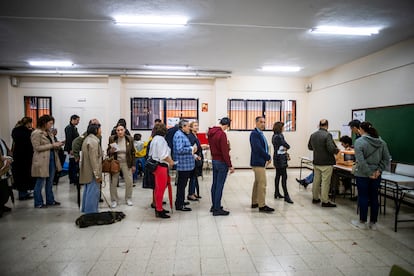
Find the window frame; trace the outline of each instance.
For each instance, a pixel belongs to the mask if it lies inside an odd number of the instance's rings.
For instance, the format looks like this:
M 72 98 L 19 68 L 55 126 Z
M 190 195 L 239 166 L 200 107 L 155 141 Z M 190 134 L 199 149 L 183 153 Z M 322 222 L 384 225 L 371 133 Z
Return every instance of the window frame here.
M 32 118 L 32 122 L 33 126 L 37 127 L 37 120 L 42 116 L 46 114 L 53 116 L 52 113 L 52 97 L 44 96 L 24 96 L 23 102 L 24 108 L 24 116 Z M 44 104 L 42 100 L 46 100 L 46 106 L 48 106 L 48 108 L 43 108 L 42 104 Z M 32 104 L 34 101 L 36 106 L 32 109 Z M 43 110 L 42 112 L 40 111 Z
M 233 131 L 250 131 L 254 129 L 255 125 L 254 119 L 258 116 L 268 117 L 269 110 L 268 103 L 275 103 L 279 106 L 278 109 L 280 110 L 270 110 L 273 112 L 279 113 L 276 118 L 272 120 L 273 122 L 266 122 L 266 129 L 263 131 L 272 131 L 274 121 L 284 121 L 288 117 L 292 118 L 293 122 L 288 125 L 290 126 L 284 130 L 290 132 L 296 131 L 296 100 L 280 100 L 274 99 L 270 100 L 256 99 L 228 99 L 227 103 L 227 107 L 228 115 L 232 122 L 230 130 Z M 260 112 L 251 112 L 255 115 L 249 116 L 249 111 L 253 111 L 249 104 L 255 104 L 262 107 Z M 244 122 L 239 123 L 236 120 L 241 118 Z M 244 126 L 236 127 L 237 123 Z M 244 113 L 245 114 L 236 114 L 239 113 Z M 236 115 L 239 118 L 235 118 Z
M 130 100 L 130 107 L 131 117 L 130 115 L 131 130 L 152 130 L 154 124 L 154 120 L 158 118 L 164 122 L 168 128 L 174 125 L 168 124 L 168 118 L 175 118 L 193 120 L 199 120 L 199 98 L 161 98 L 139 97 L 131 97 Z M 139 126 L 139 122 L 138 124 L 133 121 L 137 119 L 137 116 L 143 116 L 133 112 L 135 108 L 140 108 L 135 106 L 135 105 L 139 103 L 134 101 L 146 101 L 146 104 L 144 108 L 148 108 L 147 112 L 146 123 L 145 127 Z M 168 112 L 174 112 L 174 109 L 168 109 L 168 102 L 174 101 L 181 107 L 177 109 L 179 113 L 179 117 L 172 117 L 168 115 Z M 186 101 L 196 101 L 189 106 L 193 106 L 197 109 L 192 110 L 196 116 L 188 116 L 188 114 L 184 114 L 186 110 L 184 105 Z M 159 105 L 161 109 L 157 112 L 159 116 L 156 116 L 153 109 L 154 105 Z M 154 104 L 154 100 L 161 101 L 158 103 Z M 169 122 L 174 123 L 175 121 L 170 120 Z

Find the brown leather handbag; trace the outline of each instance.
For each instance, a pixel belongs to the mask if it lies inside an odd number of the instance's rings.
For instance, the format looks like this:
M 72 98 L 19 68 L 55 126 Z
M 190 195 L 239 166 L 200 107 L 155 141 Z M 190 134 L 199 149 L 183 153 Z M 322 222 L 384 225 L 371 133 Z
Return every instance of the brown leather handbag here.
M 119 161 L 112 158 L 107 158 L 102 161 L 102 172 L 105 173 L 115 174 L 120 172 L 120 165 Z

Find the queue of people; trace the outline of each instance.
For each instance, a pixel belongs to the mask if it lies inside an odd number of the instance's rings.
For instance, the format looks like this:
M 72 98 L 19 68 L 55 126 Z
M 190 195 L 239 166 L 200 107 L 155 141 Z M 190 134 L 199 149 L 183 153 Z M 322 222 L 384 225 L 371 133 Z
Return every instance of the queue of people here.
M 97 213 L 101 194 L 103 152 L 101 142 L 101 125 L 97 119 L 90 120 L 86 131 L 81 137 L 76 127 L 79 123 L 80 116 L 72 115 L 69 124 L 65 129 L 65 137 L 70 146 L 57 140 L 53 127 L 55 119 L 49 115 L 43 115 L 37 121 L 36 129 L 32 130 L 32 119 L 26 116 L 18 122 L 12 132 L 13 141 L 12 150 L 9 150 L 4 141 L 1 142 L 1 185 L 5 190 L 10 176 L 14 175 L 14 186 L 18 191 L 20 201 L 34 198 L 34 208 L 43 208 L 60 205 L 53 195 L 53 178 L 62 168 L 62 163 L 57 153 L 64 145 L 69 158 L 69 175 L 70 183 L 79 183 L 84 185 L 81 213 Z M 193 211 L 185 199 L 185 190 L 188 185 L 187 200 L 195 201 L 201 200 L 198 179 L 202 172 L 203 157 L 202 148 L 197 136 L 198 123 L 182 119 L 170 132 L 158 118 L 155 124 L 148 142 L 141 141 L 141 135 L 130 136 L 124 119 L 120 119 L 110 135 L 106 154 L 120 163 L 120 172 L 110 174 L 110 186 L 111 208 L 116 208 L 119 200 L 117 192 L 120 176 L 125 180 L 125 201 L 127 206 L 132 206 L 132 193 L 133 183 L 138 177 L 138 167 L 145 171 L 146 158 L 150 157 L 157 162 L 153 175 L 153 207 L 157 218 L 170 218 L 169 212 L 163 208 L 163 198 L 167 186 L 171 184 L 170 170 L 176 169 L 177 184 L 175 206 L 176 211 Z M 378 215 L 378 191 L 382 171 L 388 166 L 389 154 L 387 146 L 371 123 L 354 120 L 348 124 L 356 136 L 355 149 L 356 167 L 355 172 L 361 219 L 352 221 L 353 226 L 364 229 L 375 229 Z M 251 208 L 258 208 L 259 212 L 272 213 L 275 209 L 266 205 L 266 167 L 273 161 L 276 172 L 274 183 L 274 199 L 284 199 L 285 203 L 293 204 L 287 185 L 287 171 L 290 146 L 283 136 L 284 122 L 273 123 L 273 158 L 266 138 L 263 133 L 267 121 L 262 115 L 255 118 L 256 126 L 250 134 L 251 157 L 250 162 L 254 175 L 251 202 Z M 337 207 L 328 199 L 335 156 L 339 151 L 328 129 L 328 121 L 324 119 L 319 122 L 319 129 L 310 136 L 308 143 L 309 150 L 313 151 L 314 173 L 302 180 L 295 179 L 305 187 L 313 182 L 312 192 L 314 204 L 321 203 L 321 207 Z M 210 128 L 207 134 L 212 158 L 213 173 L 211 189 L 211 212 L 213 216 L 228 216 L 230 212 L 224 209 L 221 202 L 227 174 L 235 172 L 230 157 L 230 145 L 225 131 L 230 128 L 231 120 L 225 117 L 220 120 L 218 125 Z M 351 137 L 343 136 L 340 141 L 345 150 L 353 149 Z M 11 210 L 2 203 L 1 214 Z M 367 221 L 369 204 L 371 208 L 370 221 Z M 46 201 L 43 200 L 42 190 L 45 186 Z M 283 194 L 279 191 L 281 182 Z

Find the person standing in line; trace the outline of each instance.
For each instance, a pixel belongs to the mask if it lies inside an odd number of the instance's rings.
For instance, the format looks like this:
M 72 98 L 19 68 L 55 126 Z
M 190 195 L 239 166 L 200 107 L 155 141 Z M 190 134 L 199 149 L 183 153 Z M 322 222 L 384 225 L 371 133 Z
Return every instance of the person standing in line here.
M 357 139 L 361 136 L 359 132 L 359 130 L 361 122 L 359 120 L 355 119 L 351 121 L 350 121 L 348 125 L 350 127 L 352 134 L 356 135 L 355 136 L 355 139 Z
M 336 163 L 335 156 L 339 151 L 331 135 L 328 131 L 328 120 L 322 119 L 319 124 L 319 130 L 312 134 L 308 142 L 308 149 L 313 151 L 314 180 L 312 189 L 313 197 L 312 203 L 316 204 L 322 202 L 321 207 L 336 207 L 336 204 L 329 202 L 329 193 L 331 181 L 331 177 L 333 172 L 333 167 Z
M 98 213 L 98 209 L 100 196 L 100 188 L 102 181 L 102 150 L 100 142 L 101 130 L 101 124 L 88 124 L 87 134 L 82 144 L 82 157 L 79 182 L 84 185 L 84 190 L 83 195 L 81 212 L 86 214 L 91 213 Z
M 63 147 L 60 147 L 58 150 L 58 154 L 60 162 L 62 164 L 62 168 L 65 161 L 66 156 L 65 155 Z M 55 175 L 53 182 L 53 185 L 58 185 L 61 174 L 61 172 L 56 172 Z M 56 142 L 58 142 L 57 136 L 58 132 L 56 128 L 52 128 L 51 131 L 52 134 L 54 139 L 53 141 Z
M 252 202 L 251 207 L 255 208 L 259 207 L 259 211 L 269 213 L 275 210 L 265 204 L 266 192 L 266 166 L 271 163 L 271 157 L 269 153 L 269 149 L 267 141 L 262 131 L 265 129 L 265 119 L 262 115 L 255 118 L 256 128 L 251 132 L 250 137 L 251 155 L 250 162 L 250 166 L 252 167 L 255 177 L 253 185 L 252 196 Z
M 11 135 L 13 139 L 13 144 L 12 148 L 14 163 L 13 161 L 12 171 L 14 183 L 15 186 L 18 191 L 18 200 L 25 200 L 32 199 L 33 197 L 32 193 L 28 191 L 33 190 L 35 184 L 34 179 L 31 174 L 31 170 L 33 154 L 33 147 L 31 142 L 32 124 L 32 118 L 28 117 L 24 117 L 19 121 L 18 121 L 15 127 L 12 131 Z
M 68 125 L 64 128 L 65 134 L 65 143 L 64 150 L 69 156 L 69 163 L 68 172 L 69 180 L 70 184 L 74 184 L 75 185 L 78 183 L 79 179 L 78 172 L 79 174 L 79 165 L 75 160 L 74 155 L 73 157 L 72 144 L 73 140 L 77 138 L 79 135 L 78 131 L 76 126 L 79 124 L 80 118 L 78 115 L 75 114 L 70 117 L 70 121 Z
M 58 149 L 63 146 L 63 142 L 54 142 L 54 138 L 51 133 L 51 129 L 53 125 L 54 119 L 51 115 L 43 115 L 38 120 L 36 129 L 31 133 L 31 140 L 34 151 L 31 171 L 33 177 L 36 177 L 36 183 L 34 189 L 34 208 L 44 208 L 48 206 L 53 206 L 60 205 L 60 202 L 56 201 L 55 200 L 53 192 L 53 181 L 56 171 L 61 171 L 62 169 L 58 154 Z M 47 182 L 45 186 L 46 198 L 46 204 L 44 204 L 42 194 L 43 183 Z
M 167 184 L 169 180 L 169 169 L 175 164 L 171 157 L 171 149 L 169 148 L 165 138 L 167 131 L 165 124 L 159 123 L 154 126 L 153 135 L 154 135 L 151 144 L 148 155 L 154 160 L 158 161 L 159 164 L 153 173 L 154 177 L 154 190 L 153 195 L 155 204 L 155 216 L 161 218 L 165 219 L 171 217 L 166 213 L 170 212 L 164 209 L 163 208 L 163 198 Z
M 126 134 L 126 130 L 122 123 L 117 125 L 116 130 L 116 135 L 109 136 L 109 143 L 107 152 L 109 157 L 113 157 L 114 159 L 119 161 L 121 170 L 119 173 L 111 174 L 110 195 L 111 195 L 112 207 L 113 208 L 117 207 L 118 196 L 117 191 L 117 187 L 119 179 L 120 174 L 122 171 L 125 182 L 125 201 L 128 206 L 132 206 L 132 191 L 133 183 L 132 174 L 135 170 L 135 154 L 134 141 L 132 137 Z
M 362 229 L 367 229 L 368 227 L 373 230 L 377 229 L 376 225 L 378 216 L 379 205 L 378 194 L 378 190 L 380 185 L 382 172 L 389 166 L 390 158 L 390 154 L 386 143 L 380 138 L 376 129 L 368 122 L 361 122 L 359 130 L 361 137 L 355 141 L 355 150 L 356 166 L 354 176 L 355 174 L 358 193 L 359 220 L 352 220 L 351 223 L 356 227 Z M 367 226 L 368 206 L 370 204 L 370 221 Z
M 203 160 L 204 160 L 203 156 L 202 149 L 200 142 L 197 136 L 198 128 L 198 121 L 194 121 L 190 123 L 190 134 L 188 135 L 189 141 L 190 139 L 190 144 L 196 144 L 197 146 L 197 150 L 195 154 L 194 153 L 195 165 L 193 175 L 190 180 L 187 199 L 193 201 L 198 201 L 201 197 L 199 194 L 199 186 L 198 177 L 203 175 L 202 174 Z
M 287 150 L 290 149 L 290 145 L 286 142 L 283 134 L 284 128 L 284 122 L 275 122 L 273 128 L 274 133 L 272 139 L 272 143 L 274 147 L 274 151 L 273 160 L 276 171 L 275 182 L 275 192 L 274 196 L 276 199 L 280 198 L 284 198 L 284 201 L 288 203 L 293 204 L 293 202 L 290 197 L 287 188 L 287 177 L 288 157 Z M 280 178 L 282 178 L 282 182 L 283 196 L 280 194 L 279 187 Z
M 228 140 L 225 131 L 230 128 L 231 120 L 227 117 L 223 117 L 219 122 L 219 126 L 216 126 L 209 129 L 207 134 L 210 146 L 211 155 L 212 155 L 213 178 L 212 182 L 211 191 L 212 206 L 210 210 L 214 216 L 225 216 L 229 215 L 229 211 L 224 210 L 221 204 L 222 195 L 224 187 L 228 172 L 234 173 L 234 169 L 230 157 L 230 148 Z
M 180 120 L 179 125 L 179 129 L 174 135 L 173 139 L 174 159 L 177 164 L 176 164 L 178 175 L 176 198 L 175 204 L 176 210 L 183 211 L 191 211 L 191 208 L 185 207 L 186 204 L 185 199 L 185 190 L 187 183 L 192 176 L 194 170 L 195 164 L 194 158 L 193 156 L 197 150 L 197 144 L 191 145 L 188 136 L 187 136 L 190 132 L 190 126 L 188 120 Z

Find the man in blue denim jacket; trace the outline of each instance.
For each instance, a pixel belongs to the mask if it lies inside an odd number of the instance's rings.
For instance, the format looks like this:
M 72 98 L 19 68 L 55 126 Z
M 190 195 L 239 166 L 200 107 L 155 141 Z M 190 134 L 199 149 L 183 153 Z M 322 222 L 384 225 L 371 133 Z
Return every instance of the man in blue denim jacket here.
M 190 126 L 188 120 L 181 120 L 179 123 L 179 128 L 174 135 L 173 139 L 173 143 L 174 161 L 176 162 L 176 166 L 178 174 L 178 178 L 175 204 L 176 210 L 183 211 L 191 211 L 191 208 L 185 207 L 186 202 L 184 201 L 185 195 L 185 189 L 188 181 L 191 177 L 193 173 L 195 165 L 193 154 L 197 151 L 197 144 L 191 145 L 187 135 L 190 133 Z

